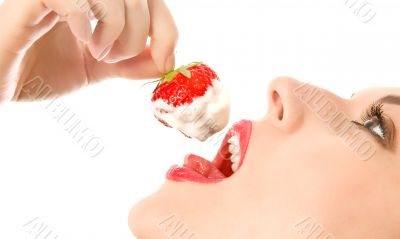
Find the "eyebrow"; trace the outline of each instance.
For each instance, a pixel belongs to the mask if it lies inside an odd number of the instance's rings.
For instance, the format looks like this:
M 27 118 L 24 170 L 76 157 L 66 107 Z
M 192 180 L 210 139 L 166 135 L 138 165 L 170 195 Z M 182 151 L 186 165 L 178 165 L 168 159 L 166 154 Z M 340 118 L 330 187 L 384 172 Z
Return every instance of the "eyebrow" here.
M 400 105 L 400 96 L 398 95 L 387 95 L 379 99 L 379 102 L 383 103 L 390 104 Z M 396 128 L 394 123 L 391 118 L 390 121 L 393 128 L 393 134 L 391 135 L 391 139 L 389 143 L 390 147 L 394 148 L 393 147 L 393 145 L 392 145 L 395 140 L 396 136 Z
M 394 95 L 388 95 L 386 96 L 385 96 L 379 99 L 378 101 L 382 103 L 393 104 L 400 105 L 400 96 Z

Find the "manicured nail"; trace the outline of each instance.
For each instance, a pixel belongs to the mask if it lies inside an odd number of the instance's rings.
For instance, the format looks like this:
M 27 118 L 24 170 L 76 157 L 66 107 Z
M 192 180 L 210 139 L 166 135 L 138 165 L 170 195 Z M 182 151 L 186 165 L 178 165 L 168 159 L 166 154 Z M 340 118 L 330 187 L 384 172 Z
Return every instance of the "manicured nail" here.
M 101 54 L 97 57 L 97 61 L 101 61 L 107 56 L 110 51 L 112 47 L 112 45 L 111 45 L 107 47 L 106 47 Z
M 122 61 L 119 59 L 104 59 L 103 61 L 110 64 L 113 64 Z

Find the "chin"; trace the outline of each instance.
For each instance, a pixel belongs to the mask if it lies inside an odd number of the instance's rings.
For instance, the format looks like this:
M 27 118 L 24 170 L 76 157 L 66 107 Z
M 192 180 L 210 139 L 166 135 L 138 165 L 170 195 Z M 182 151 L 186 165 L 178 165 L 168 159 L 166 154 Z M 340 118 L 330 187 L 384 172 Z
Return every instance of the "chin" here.
M 191 183 L 187 184 L 167 180 L 161 188 L 160 190 L 136 204 L 130 211 L 128 221 L 129 227 L 133 234 L 139 239 L 163 239 L 168 238 L 197 239 L 192 231 L 194 230 L 187 225 L 195 225 L 197 220 L 207 220 L 206 218 L 198 218 L 199 215 L 195 215 L 193 200 L 198 199 L 200 200 L 205 199 L 203 189 Z M 174 234 L 181 234 L 185 233 L 180 237 Z M 188 234 L 193 234 L 193 236 Z M 199 216 L 203 217 L 204 215 Z
M 158 229 L 157 224 L 157 218 L 161 218 L 160 210 L 166 207 L 160 208 L 160 204 L 154 202 L 153 196 L 149 197 L 144 199 L 135 205 L 131 210 L 129 214 L 128 220 L 128 224 L 131 231 L 138 239 L 155 238 L 153 239 L 165 238 L 165 235 L 163 235 L 162 231 Z

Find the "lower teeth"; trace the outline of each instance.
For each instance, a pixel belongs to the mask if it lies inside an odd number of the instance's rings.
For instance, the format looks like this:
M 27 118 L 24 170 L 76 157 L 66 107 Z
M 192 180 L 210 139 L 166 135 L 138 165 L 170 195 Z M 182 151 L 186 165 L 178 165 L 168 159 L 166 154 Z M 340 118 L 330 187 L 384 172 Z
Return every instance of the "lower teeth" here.
M 231 161 L 232 165 L 231 164 L 231 168 L 234 173 L 238 170 L 240 158 L 240 151 L 239 140 L 238 136 L 234 135 L 228 140 L 229 146 L 228 145 L 228 150 L 231 155 L 229 158 L 226 158 Z
M 233 163 L 231 167 L 232 171 L 235 173 L 238 169 L 239 163 Z

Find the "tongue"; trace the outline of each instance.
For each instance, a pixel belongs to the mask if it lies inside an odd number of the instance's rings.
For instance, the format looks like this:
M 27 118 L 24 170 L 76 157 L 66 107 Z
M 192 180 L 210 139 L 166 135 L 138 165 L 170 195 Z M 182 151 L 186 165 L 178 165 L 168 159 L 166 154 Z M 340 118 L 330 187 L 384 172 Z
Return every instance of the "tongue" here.
M 190 154 L 185 157 L 184 163 L 184 167 L 190 168 L 192 169 L 203 176 L 210 179 L 222 179 L 227 177 L 214 165 L 214 164 L 207 160 L 199 156 L 192 154 Z

